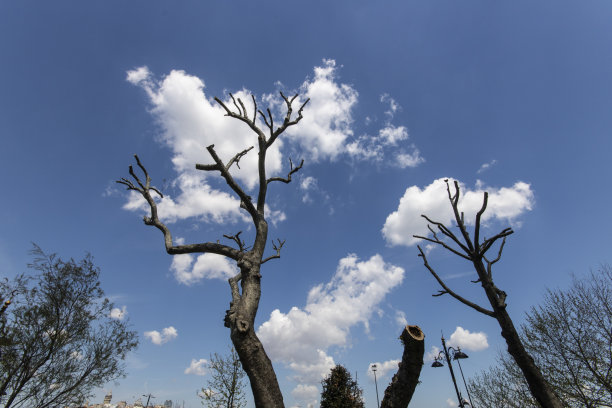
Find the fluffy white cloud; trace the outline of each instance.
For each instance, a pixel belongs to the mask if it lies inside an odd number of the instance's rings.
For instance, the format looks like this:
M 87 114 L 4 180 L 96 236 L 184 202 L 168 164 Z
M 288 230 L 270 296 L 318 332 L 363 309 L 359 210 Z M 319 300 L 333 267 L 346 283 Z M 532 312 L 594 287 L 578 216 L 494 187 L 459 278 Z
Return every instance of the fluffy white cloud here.
M 234 195 L 211 187 L 208 180 L 219 175 L 215 172 L 202 172 L 194 169 L 196 163 L 213 163 L 205 147 L 214 144 L 220 159 L 227 161 L 237 153 L 257 143 L 256 135 L 246 124 L 225 116 L 225 111 L 205 91 L 204 80 L 180 70 L 173 70 L 158 81 L 146 66 L 127 71 L 126 81 L 144 89 L 149 99 L 152 114 L 162 130 L 159 140 L 172 150 L 172 161 L 178 174 L 172 185 L 179 190 L 175 197 L 167 195 L 159 202 L 159 216 L 165 223 L 197 216 L 205 221 L 222 222 L 245 220 L 245 215 L 239 208 L 239 202 Z M 338 82 L 336 61 L 329 59 L 314 68 L 314 76 L 305 80 L 298 90 L 300 94 L 294 103 L 295 111 L 308 97 L 311 101 L 306 105 L 300 125 L 287 128 L 287 137 L 278 139 L 267 152 L 266 165 L 268 174 L 285 175 L 287 169 L 281 153 L 284 144 L 288 144 L 312 161 L 337 158 L 341 155 L 347 155 L 353 159 L 382 161 L 385 153 L 395 157 L 391 162 L 400 167 L 413 167 L 424 161 L 414 145 L 407 146 L 408 132 L 404 126 L 394 126 L 389 122 L 401 107 L 388 95 L 381 96 L 381 102 L 389 104 L 385 125 L 376 136 L 364 136 L 354 139 L 352 111 L 358 100 L 358 93 L 352 86 Z M 249 189 L 254 189 L 258 179 L 256 151 L 251 151 L 240 160 L 240 168 L 232 165 L 231 174 Z M 262 97 L 261 107 L 270 106 L 277 123 L 281 123 L 286 112 L 285 103 L 278 95 L 269 94 Z M 137 194 L 131 194 L 124 208 L 129 210 L 148 211 L 147 203 Z M 253 107 L 250 90 L 242 89 L 232 94 L 242 100 L 248 112 L 252 112 Z M 272 223 L 284 219 L 284 213 L 271 212 Z M 224 101 L 229 108 L 235 106 L 228 95 Z M 268 129 L 259 117 L 258 124 L 261 129 Z
M 305 402 L 307 407 L 313 407 L 317 404 L 320 393 L 318 387 L 312 385 L 298 384 L 291 392 L 294 399 Z
M 121 307 L 123 308 L 115 308 L 111 309 L 110 316 L 111 318 L 119 320 L 123 320 L 128 313 L 127 314 L 127 309 L 125 305 Z
M 367 373 L 371 380 L 374 381 L 374 373 L 372 369 L 372 365 L 376 364 L 377 368 L 376 373 L 376 378 L 379 380 L 387 376 L 387 374 L 392 375 L 396 373 L 398 369 L 398 365 L 401 360 L 389 360 L 384 362 L 375 362 L 369 364 Z
M 424 361 L 431 362 L 429 361 L 434 361 L 441 351 L 439 347 L 435 346 L 432 346 L 429 352 L 427 352 L 424 358 Z
M 356 255 L 352 254 L 340 260 L 335 274 L 330 282 L 313 287 L 309 292 L 306 305 L 303 309 L 294 306 L 287 314 L 275 309 L 271 314 L 270 318 L 259 327 L 257 333 L 272 360 L 285 363 L 296 373 L 296 380 L 307 385 L 317 384 L 335 364 L 333 358 L 327 354 L 327 349 L 333 346 L 346 346 L 351 326 L 361 323 L 366 327 L 372 314 L 389 291 L 401 283 L 404 275 L 404 269 L 384 262 L 380 255 L 375 255 L 365 261 L 360 261 Z
M 487 335 L 483 332 L 471 332 L 459 326 L 455 330 L 448 341 L 448 346 L 459 347 L 465 350 L 478 351 L 488 348 Z
M 314 67 L 314 77 L 305 81 L 300 88 L 300 104 L 308 98 L 310 99 L 303 112 L 304 117 L 300 124 L 287 130 L 288 135 L 300 145 L 302 149 L 308 153 L 310 159 L 315 161 L 321 159 L 329 158 L 333 159 L 344 152 L 345 141 L 353 135 L 352 122 L 352 110 L 358 99 L 358 92 L 349 85 L 336 82 L 337 73 L 336 62 L 331 59 L 325 59 L 322 66 Z
M 161 333 L 155 330 L 144 332 L 144 336 L 152 341 L 153 344 L 160 345 L 164 344 L 174 339 L 178 336 L 177 330 L 173 326 L 169 326 L 171 327 L 164 328 Z
M 420 240 L 413 238 L 413 234 L 427 236 L 429 232 L 426 221 L 420 215 L 425 214 L 431 219 L 442 223 L 450 227 L 454 218 L 446 189 L 445 177 L 434 181 L 423 189 L 417 186 L 411 186 L 405 192 L 399 203 L 398 209 L 388 216 L 382 230 L 382 234 L 389 244 L 411 246 L 417 244 Z M 516 218 L 526 211 L 530 211 L 534 204 L 534 195 L 529 184 L 522 182 L 516 182 L 512 187 L 494 188 L 485 188 L 480 181 L 473 190 L 460 183 L 461 194 L 459 202 L 459 209 L 465 212 L 465 220 L 468 225 L 473 225 L 475 214 L 481 208 L 484 190 L 489 192 L 488 204 L 487 209 L 482 218 L 483 224 L 489 220 L 496 219 L 516 224 Z M 451 193 L 454 193 L 453 179 L 448 179 L 451 186 Z
M 187 367 L 184 371 L 185 374 L 190 374 L 202 376 L 206 375 L 206 370 L 208 363 L 209 362 L 205 359 L 201 359 L 197 360 L 196 359 L 192 359 L 189 367 Z
M 203 279 L 221 279 L 225 280 L 238 273 L 238 269 L 234 263 L 224 256 L 212 253 L 206 253 L 198 256 L 194 263 L 194 255 L 190 254 L 175 255 L 172 259 L 171 269 L 174 273 L 175 278 L 181 283 L 188 285 L 201 281 Z
M 196 217 L 205 221 L 224 222 L 233 222 L 241 219 L 247 221 L 247 215 L 239 209 L 239 201 L 226 192 L 211 188 L 199 175 L 191 173 L 184 173 L 179 175 L 173 184 L 179 189 L 180 192 L 176 198 L 166 193 L 163 199 L 155 198 L 158 203 L 158 213 L 163 222 L 171 223 L 191 217 Z M 138 193 L 131 191 L 123 208 L 129 210 L 149 213 L 149 206 L 145 199 Z
M 239 211 L 239 202 L 233 195 L 212 188 L 207 182 L 208 177 L 219 177 L 217 172 L 195 171 L 195 163 L 209 164 L 214 162 L 205 148 L 213 143 L 218 156 L 226 162 L 239 152 L 257 143 L 256 135 L 243 122 L 224 116 L 226 111 L 204 93 L 205 86 L 203 81 L 196 77 L 175 69 L 159 81 L 155 80 L 146 66 L 127 72 L 127 80 L 145 90 L 152 106 L 151 111 L 162 129 L 161 141 L 171 148 L 173 154 L 172 161 L 178 176 L 173 184 L 181 191 L 176 198 L 168 197 L 162 199 L 159 206 L 160 218 L 169 222 L 190 217 L 200 217 L 217 222 L 240 219 L 245 216 Z M 249 189 L 254 188 L 258 177 L 256 152 L 252 151 L 240 160 L 240 167 L 233 165 L 231 171 L 234 177 L 242 182 Z M 282 169 L 280 149 L 283 140 L 279 140 L 268 150 L 266 164 L 269 173 L 277 173 Z M 132 210 L 147 210 L 146 203 L 136 195 L 132 195 L 124 208 Z M 241 98 L 248 110 L 252 110 L 251 96 L 249 90 L 244 89 L 234 93 L 235 98 Z M 233 106 L 229 96 L 223 101 L 229 106 Z
M 399 326 L 404 327 L 408 324 L 406 317 L 406 314 L 402 311 L 397 310 L 395 314 L 395 318 L 396 322 Z
M 317 179 L 311 176 L 303 178 L 300 184 L 300 189 L 304 191 L 305 193 L 302 198 L 302 202 L 307 203 L 312 203 L 313 199 L 311 196 L 311 192 L 318 189 L 317 183 Z

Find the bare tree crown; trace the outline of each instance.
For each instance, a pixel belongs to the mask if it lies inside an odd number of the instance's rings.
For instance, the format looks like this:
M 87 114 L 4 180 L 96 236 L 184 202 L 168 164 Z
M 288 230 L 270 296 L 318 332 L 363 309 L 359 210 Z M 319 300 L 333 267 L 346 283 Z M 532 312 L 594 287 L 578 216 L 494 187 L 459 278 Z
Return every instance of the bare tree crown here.
M 280 91 L 287 110 L 283 121 L 280 126 L 275 127 L 271 110 L 267 109 L 267 117 L 258 107 L 255 98 L 252 94 L 253 112 L 250 116 L 243 101 L 229 94 L 236 111 L 232 110 L 222 101 L 218 97 L 213 98 L 225 111 L 227 116 L 240 120 L 249 126 L 257 134 L 259 156 L 258 161 L 259 185 L 257 201 L 254 205 L 252 199 L 230 173 L 230 169 L 234 164 L 239 168 L 240 159 L 252 150 L 254 146 L 248 147 L 225 162 L 220 158 L 212 145 L 206 147 L 214 163 L 210 164 L 196 164 L 194 168 L 204 171 L 217 171 L 240 200 L 240 207 L 248 212 L 253 221 L 257 232 L 261 229 L 260 223 L 265 220 L 265 202 L 268 184 L 274 181 L 290 183 L 293 175 L 303 167 L 303 159 L 297 167 L 289 158 L 290 167 L 286 177 L 266 177 L 265 160 L 267 150 L 282 133 L 289 127 L 297 124 L 303 117 L 303 109 L 309 101 L 308 98 L 298 109 L 297 116 L 293 115 L 293 104 L 298 95 L 288 98 Z M 158 228 L 164 235 L 166 251 L 172 255 L 190 253 L 203 253 L 208 252 L 222 255 L 237 261 L 242 254 L 255 245 L 247 247 L 239 237 L 240 233 L 223 236 L 237 244 L 237 248 L 232 247 L 215 242 L 208 242 L 185 245 L 174 245 L 170 229 L 159 219 L 157 205 L 153 197 L 152 192 L 163 198 L 161 191 L 155 187 L 151 186 L 151 178 L 138 156 L 134 155 L 137 164 L 144 176 L 144 180 L 138 176 L 134 170 L 133 166 L 129 166 L 129 173 L 134 181 L 122 177 L 117 183 L 125 185 L 127 189 L 138 192 L 147 202 L 150 208 L 150 216 L 145 216 L 143 220 L 145 224 Z M 284 241 L 279 240 L 272 245 L 277 254 L 265 259 L 264 262 L 279 257 Z M 268 135 L 257 124 L 257 117 L 258 113 L 262 117 L 268 130 Z
M 486 272 L 477 267 L 478 277 L 473 283 L 480 283 L 486 287 L 493 287 L 497 295 L 497 301 L 499 305 L 505 307 L 506 294 L 494 286 L 492 275 L 492 266 L 500 260 L 507 236 L 513 233 L 512 228 L 506 228 L 497 234 L 480 242 L 480 235 L 481 219 L 487 207 L 488 201 L 488 193 L 484 192 L 483 203 L 475 218 L 473 239 L 471 238 L 465 223 L 464 213 L 459 210 L 458 206 L 460 195 L 460 188 L 458 182 L 454 180 L 454 195 L 451 191 L 449 180 L 446 179 L 447 194 L 452 208 L 456 224 L 460 231 L 462 240 L 458 237 L 447 227 L 443 224 L 432 220 L 426 215 L 421 215 L 428 221 L 428 228 L 434 238 L 417 235 L 415 237 L 441 246 L 453 253 L 477 265 L 481 265 L 484 259 L 486 266 Z M 429 264 L 425 252 L 418 244 L 419 255 L 423 260 L 425 266 L 438 282 L 442 288 L 435 296 L 448 294 L 470 307 L 484 314 L 495 317 L 495 312 L 480 306 L 464 298 L 451 289 L 446 284 Z M 502 239 L 496 258 L 489 260 L 486 255 L 487 252 L 498 239 Z M 450 239 L 458 248 L 449 245 L 437 234 L 439 233 Z

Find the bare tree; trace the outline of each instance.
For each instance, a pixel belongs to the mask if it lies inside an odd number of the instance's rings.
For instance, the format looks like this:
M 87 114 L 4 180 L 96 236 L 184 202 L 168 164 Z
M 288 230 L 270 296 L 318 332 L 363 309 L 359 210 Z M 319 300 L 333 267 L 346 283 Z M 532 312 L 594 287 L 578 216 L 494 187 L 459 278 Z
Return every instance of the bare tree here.
M 213 164 L 195 164 L 196 169 L 209 172 L 218 172 L 233 192 L 240 200 L 240 207 L 248 213 L 255 229 L 255 238 L 250 246 L 240 237 L 241 232 L 231 235 L 223 235 L 235 246 L 223 245 L 219 241 L 180 245 L 174 245 L 170 230 L 158 217 L 157 205 L 153 198 L 152 192 L 163 198 L 161 191 L 151 186 L 151 179 L 137 156 L 135 156 L 137 164 L 144 174 L 144 179 L 139 178 L 130 165 L 129 172 L 136 184 L 130 180 L 123 178 L 117 182 L 142 195 L 150 206 L 150 216 L 144 217 L 144 223 L 157 228 L 163 233 L 166 252 L 171 255 L 194 253 L 213 253 L 222 255 L 235 261 L 240 271 L 237 275 L 229 279 L 231 294 L 230 308 L 226 312 L 224 323 L 230 330 L 230 338 L 240 358 L 241 363 L 249 378 L 256 406 L 269 408 L 284 407 L 283 399 L 272 364 L 255 332 L 254 324 L 261 293 L 261 265 L 270 260 L 279 258 L 281 249 L 285 241 L 278 240 L 272 243 L 274 253 L 264 258 L 264 254 L 268 240 L 268 225 L 265 212 L 266 198 L 269 184 L 275 182 L 289 183 L 293 174 L 302 168 L 303 160 L 296 167 L 290 159 L 290 167 L 286 177 L 268 177 L 266 173 L 266 153 L 279 136 L 289 127 L 297 124 L 302 118 L 302 112 L 309 99 L 301 105 L 295 117 L 293 117 L 293 104 L 298 95 L 288 98 L 281 92 L 287 111 L 280 126 L 275 127 L 272 113 L 267 108 L 267 116 L 258 107 L 254 96 L 252 97 L 253 111 L 250 115 L 242 100 L 230 94 L 235 110 L 229 109 L 219 98 L 214 99 L 225 111 L 228 116 L 244 123 L 257 135 L 258 173 L 258 188 L 256 201 L 251 198 L 234 178 L 230 172 L 232 165 L 238 166 L 240 159 L 252 150 L 254 146 L 245 149 L 226 161 L 218 156 L 212 144 L 206 148 L 213 160 Z M 257 124 L 258 113 L 268 129 L 264 131 Z
M 528 311 L 526 322 L 521 328 L 525 346 L 537 363 L 547 375 L 548 379 L 566 407 L 612 407 L 612 268 L 608 265 L 603 265 L 597 273 L 593 272 L 582 279 L 574 278 L 571 287 L 566 290 L 548 290 L 541 304 Z M 470 381 L 474 394 L 479 406 L 491 407 L 500 405 L 482 402 L 494 401 L 499 395 L 494 389 L 506 389 L 507 400 L 524 402 L 519 406 L 535 406 L 525 396 L 527 385 L 514 361 L 505 354 L 498 357 L 496 366 L 488 369 Z
M 226 356 L 221 356 L 215 352 L 210 358 L 208 365 L 211 378 L 208 380 L 206 388 L 202 388 L 199 395 L 202 399 L 202 403 L 208 408 L 242 408 L 246 406 L 246 401 L 244 395 L 244 385 L 243 380 L 245 373 L 241 366 L 239 358 L 234 348 L 231 348 L 230 354 Z
M 507 344 L 509 353 L 514 359 L 521 370 L 529 386 L 531 393 L 541 406 L 547 408 L 561 408 L 563 405 L 525 348 L 506 309 L 506 300 L 507 294 L 493 283 L 492 266 L 500 260 L 507 236 L 513 233 L 512 228 L 506 228 L 497 234 L 480 242 L 480 228 L 481 218 L 487 207 L 489 193 L 485 192 L 481 209 L 476 214 L 473 239 L 469 234 L 464 221 L 464 213 L 459 211 L 458 206 L 460 191 L 458 182 L 454 181 L 455 193 L 451 193 L 449 183 L 446 179 L 448 197 L 452 207 L 456 224 L 461 234 L 460 239 L 450 229 L 441 223 L 432 220 L 425 215 L 421 215 L 429 222 L 428 227 L 433 237 L 413 236 L 445 248 L 454 254 L 472 263 L 479 278 L 472 283 L 481 283 L 490 305 L 491 309 L 486 308 L 468 300 L 455 292 L 446 284 L 429 264 L 425 253 L 419 245 L 419 256 L 423 259 L 424 265 L 438 282 L 442 288 L 436 296 L 448 294 L 468 306 L 481 313 L 496 319 L 501 329 L 501 333 Z M 488 250 L 501 239 L 496 257 L 490 260 L 486 255 Z M 438 233 L 449 239 L 449 243 L 439 237 Z

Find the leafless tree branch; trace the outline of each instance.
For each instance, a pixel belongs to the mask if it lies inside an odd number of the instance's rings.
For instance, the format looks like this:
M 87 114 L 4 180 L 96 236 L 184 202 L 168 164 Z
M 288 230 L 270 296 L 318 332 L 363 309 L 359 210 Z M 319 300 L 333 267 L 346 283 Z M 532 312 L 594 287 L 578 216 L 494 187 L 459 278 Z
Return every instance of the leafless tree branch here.
M 470 250 L 464 245 L 459 240 L 444 224 L 432 220 L 427 216 L 423 214 L 421 216 L 426 219 L 429 223 L 436 225 L 440 231 L 441 232 L 448 237 L 453 240 L 456 244 L 460 246 L 463 251 L 468 254 L 470 253 Z M 433 232 L 431 228 L 427 227 Z
M 445 180 L 447 187 L 448 196 L 452 206 L 456 221 L 466 244 L 469 249 L 469 252 L 473 252 L 474 249 L 465 226 L 463 213 L 459 213 L 458 207 L 458 203 L 460 196 L 460 190 L 459 186 L 458 181 L 454 180 L 455 194 L 451 197 L 450 187 L 448 181 L 449 180 Z
M 435 237 L 437 239 L 433 239 L 426 237 L 417 235 L 413 235 L 414 238 L 418 238 L 423 240 L 437 244 L 442 246 L 453 253 L 467 260 L 471 260 L 469 257 L 459 252 L 453 248 L 449 246 Z
M 202 253 L 209 252 L 226 256 L 232 259 L 237 259 L 240 253 L 236 250 L 230 247 L 216 243 L 209 242 L 186 245 L 173 245 L 172 234 L 165 224 L 159 220 L 158 215 L 157 205 L 152 196 L 151 191 L 156 192 L 160 197 L 164 197 L 159 190 L 151 186 L 151 179 L 146 169 L 140 161 L 137 155 L 134 155 L 137 163 L 145 176 L 144 184 L 134 171 L 132 166 L 129 167 L 129 172 L 139 186 L 135 186 L 133 182 L 125 178 L 115 181 L 119 184 L 125 185 L 127 189 L 136 191 L 142 195 L 150 206 L 150 216 L 146 216 L 142 219 L 146 225 L 154 226 L 163 233 L 166 251 L 170 254 Z
M 423 260 L 424 265 L 430 272 L 444 290 L 439 292 L 436 296 L 440 296 L 447 293 L 464 304 L 474 309 L 479 312 L 492 317 L 495 317 L 495 313 L 476 304 L 464 298 L 453 291 L 448 287 L 435 271 L 429 264 L 425 254 L 421 247 L 417 246 L 419 250 L 420 254 L 419 255 Z
M 233 235 L 222 235 L 226 238 L 234 241 L 238 245 L 239 249 L 240 252 L 244 252 L 249 249 L 248 248 L 245 244 L 244 239 L 243 241 L 240 237 L 240 233 L 241 235 L 242 231 L 239 231 L 237 234 Z
M 270 260 L 280 258 L 280 252 L 285 243 L 285 240 L 283 240 L 277 239 L 277 242 L 272 241 L 273 247 L 273 248 L 276 252 L 276 254 L 268 257 L 262 261 L 262 264 Z
M 226 115 L 239 120 L 247 124 L 257 135 L 260 142 L 265 143 L 266 141 L 265 135 L 261 129 L 257 126 L 256 121 L 256 117 L 258 110 L 256 101 L 254 96 L 251 94 L 254 106 L 254 113 L 252 118 L 249 117 L 244 104 L 240 98 L 235 98 L 230 92 L 230 96 L 238 112 L 237 113 L 231 110 L 217 97 L 213 99 L 226 111 Z
M 287 107 L 287 112 L 282 125 L 277 128 L 272 134 L 266 145 L 269 147 L 281 133 L 282 133 L 289 127 L 295 125 L 301 121 L 303 117 L 302 114 L 304 108 L 310 99 L 308 98 L 301 106 L 298 111 L 298 115 L 295 119 L 291 120 L 292 113 L 293 111 L 292 104 L 296 98 L 297 98 L 298 94 L 294 95 L 290 100 L 281 92 L 279 93 L 285 102 Z
M 279 181 L 287 184 L 291 182 L 292 180 L 292 175 L 298 171 L 303 167 L 304 162 L 303 158 L 300 163 L 297 167 L 294 167 L 293 163 L 291 159 L 289 159 L 290 165 L 290 170 L 286 178 L 278 177 L 274 177 L 270 178 L 265 182 L 269 184 L 271 182 L 275 181 Z
M 481 208 L 477 213 L 475 222 L 474 239 L 474 245 L 477 249 L 479 246 L 479 241 L 480 223 L 482 214 L 484 213 L 487 207 L 488 201 L 488 192 L 484 192 L 483 203 Z
M 495 242 L 497 240 L 500 238 L 504 238 L 510 235 L 514 232 L 511 228 L 506 228 L 499 233 L 491 238 L 487 239 L 484 240 L 482 245 L 480 247 L 479 253 L 483 256 L 490 248 Z

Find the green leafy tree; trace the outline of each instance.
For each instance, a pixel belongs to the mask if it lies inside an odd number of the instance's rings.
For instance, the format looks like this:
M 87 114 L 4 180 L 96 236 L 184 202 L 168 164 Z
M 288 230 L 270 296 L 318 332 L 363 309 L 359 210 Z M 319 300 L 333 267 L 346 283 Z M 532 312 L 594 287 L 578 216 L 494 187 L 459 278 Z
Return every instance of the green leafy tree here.
M 549 290 L 545 296 L 542 304 L 531 309 L 522 328 L 525 347 L 539 366 L 565 407 L 612 407 L 612 268 L 605 264 L 597 273 L 593 272 L 584 279 L 575 279 L 568 290 Z M 499 356 L 496 366 L 481 373 L 470 381 L 473 399 L 477 406 L 490 407 L 537 407 L 536 402 L 530 397 L 527 385 L 514 361 L 504 354 Z
M 246 374 L 242 368 L 239 357 L 234 348 L 231 348 L 230 354 L 225 356 L 221 356 L 216 353 L 210 357 L 210 361 L 208 367 L 210 371 L 211 377 L 207 384 L 207 388 L 203 388 L 199 394 L 202 399 L 202 404 L 209 408 L 241 408 L 246 406 L 246 402 L 244 392 L 245 385 L 244 378 Z
M 81 261 L 64 261 L 53 255 L 45 255 L 36 245 L 32 252 L 34 259 L 29 267 L 37 273 L 25 278 L 18 278 L 12 282 L 4 281 L 0 286 L 0 299 L 11 299 L 10 307 L 2 312 L 2 344 L 0 348 L 0 395 L 4 408 L 14 407 L 43 408 L 79 404 L 92 394 L 92 390 L 124 374 L 123 362 L 128 352 L 137 346 L 137 333 L 129 330 L 127 322 L 110 318 L 112 305 L 105 297 L 99 281 L 100 270 L 93 264 L 92 256 L 88 255 Z
M 358 386 L 357 382 L 353 380 L 349 372 L 341 365 L 336 365 L 331 371 L 330 375 L 322 381 L 322 390 L 320 408 L 364 408 L 364 404 L 362 396 L 362 391 Z

